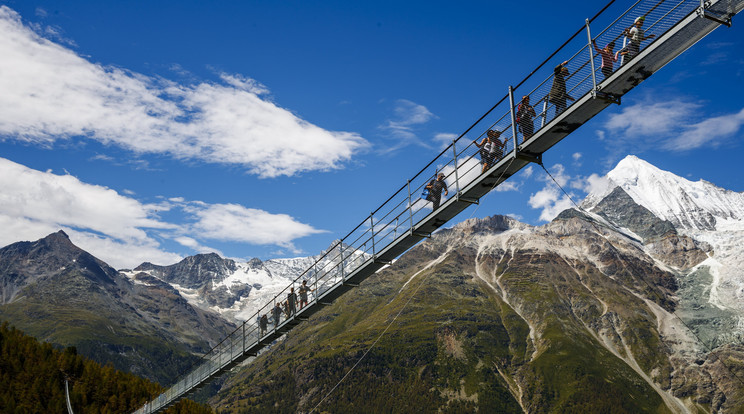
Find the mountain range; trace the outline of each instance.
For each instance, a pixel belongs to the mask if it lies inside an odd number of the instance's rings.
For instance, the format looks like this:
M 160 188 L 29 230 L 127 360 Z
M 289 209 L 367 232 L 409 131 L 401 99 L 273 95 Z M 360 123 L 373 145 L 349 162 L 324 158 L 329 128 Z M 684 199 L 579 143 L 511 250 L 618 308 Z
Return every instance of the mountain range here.
M 545 226 L 531 226 L 503 216 L 468 220 L 438 232 L 292 331 L 268 351 L 230 375 L 210 404 L 227 412 L 379 412 L 740 412 L 744 404 L 744 275 L 741 271 L 744 259 L 744 196 L 703 181 L 691 182 L 629 155 L 604 177 L 601 189 L 588 195 L 578 209 L 566 210 Z M 192 256 L 168 267 L 145 263 L 131 270 L 117 271 L 74 246 L 62 231 L 38 241 L 15 243 L 0 250 L 0 317 L 40 339 L 66 346 L 75 345 L 79 352 L 167 384 L 175 381 L 185 367 L 300 275 L 325 252 L 317 256 L 241 263 L 212 254 Z

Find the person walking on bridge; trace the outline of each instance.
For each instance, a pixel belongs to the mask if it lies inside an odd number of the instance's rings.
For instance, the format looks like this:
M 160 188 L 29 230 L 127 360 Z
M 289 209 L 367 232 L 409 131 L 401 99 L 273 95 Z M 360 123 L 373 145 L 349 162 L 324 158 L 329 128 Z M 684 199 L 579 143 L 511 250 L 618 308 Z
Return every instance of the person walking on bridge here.
M 617 54 L 614 54 L 613 50 L 615 46 L 615 41 L 611 42 L 604 47 L 603 49 L 599 49 L 597 45 L 595 40 L 592 40 L 593 47 L 601 57 L 601 71 L 604 76 L 604 80 L 610 77 L 613 72 L 614 63 L 618 60 Z
M 272 310 L 275 329 L 279 327 L 278 326 L 280 321 L 280 316 L 282 312 L 281 306 L 280 306 L 279 302 L 277 302 Z
M 494 163 L 493 157 L 491 151 L 493 144 L 488 134 L 478 144 L 477 140 L 472 142 L 479 148 L 479 154 L 481 158 L 482 172 L 483 173 L 489 169 Z
M 262 337 L 266 334 L 268 325 L 268 318 L 266 314 L 264 314 L 260 317 L 259 324 L 260 332 L 260 336 Z
M 439 173 L 436 179 L 431 180 L 431 181 L 425 188 L 429 190 L 429 195 L 426 200 L 433 202 L 433 211 L 437 210 L 440 204 L 441 198 L 441 193 L 443 189 L 445 193 L 445 196 L 448 195 L 448 190 L 445 182 L 443 173 Z
M 307 286 L 307 281 L 303 280 L 302 284 L 299 289 L 299 296 L 300 300 L 299 304 L 301 309 L 308 304 L 308 293 L 314 290 Z
M 518 105 L 516 113 L 516 121 L 519 127 L 520 132 L 523 134 L 523 142 L 527 141 L 533 135 L 534 129 L 534 124 L 533 120 L 536 115 L 534 108 L 530 104 L 530 97 L 526 94 Z
M 566 76 L 570 75 L 566 66 L 569 61 L 565 61 L 554 68 L 554 80 L 549 95 L 549 101 L 554 104 L 556 109 L 555 116 L 557 116 L 565 110 L 567 106 L 567 100 L 575 101 L 575 99 L 569 95 L 568 95 L 566 87 Z
M 633 26 L 625 29 L 623 35 L 629 39 L 629 43 L 625 49 L 625 57 L 622 63 L 625 63 L 631 60 L 640 53 L 641 43 L 648 39 L 655 38 L 654 34 L 645 37 L 645 32 L 642 27 L 645 20 L 645 16 L 639 16 L 634 21 Z
M 295 292 L 294 287 L 291 287 L 291 289 L 287 297 L 287 308 L 288 316 L 291 316 L 295 314 L 296 310 L 297 296 Z

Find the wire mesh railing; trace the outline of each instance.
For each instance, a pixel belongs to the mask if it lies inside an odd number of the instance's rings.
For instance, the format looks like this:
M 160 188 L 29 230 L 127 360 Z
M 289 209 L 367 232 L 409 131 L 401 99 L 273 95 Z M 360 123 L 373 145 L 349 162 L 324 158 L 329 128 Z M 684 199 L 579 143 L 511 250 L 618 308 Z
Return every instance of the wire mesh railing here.
M 346 281 L 351 274 L 373 261 L 380 252 L 410 234 L 448 199 L 459 195 L 461 191 L 480 177 L 503 164 L 515 147 L 538 135 L 575 102 L 596 90 L 620 67 L 628 63 L 633 56 L 702 5 L 699 0 L 638 0 L 618 15 L 609 8 L 611 2 L 585 24 L 586 36 L 579 36 L 580 30 L 513 89 L 485 114 L 344 237 L 320 256 L 288 286 L 202 357 L 202 361 L 170 388 L 136 412 L 147 413 L 161 409 L 237 361 L 245 358 L 248 351 L 256 348 L 262 341 L 297 319 L 307 307 L 313 305 Z M 591 29 L 601 28 L 593 38 Z

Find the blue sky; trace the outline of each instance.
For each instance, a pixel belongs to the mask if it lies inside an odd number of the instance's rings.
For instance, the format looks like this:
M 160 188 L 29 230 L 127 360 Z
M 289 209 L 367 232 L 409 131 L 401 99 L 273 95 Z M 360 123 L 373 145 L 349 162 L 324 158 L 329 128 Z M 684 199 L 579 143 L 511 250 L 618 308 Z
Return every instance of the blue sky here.
M 519 2 L 392 2 L 122 1 L 0 1 L 0 245 L 39 238 L 63 228 L 75 243 L 117 268 L 133 267 L 144 261 L 169 265 L 188 255 L 211 251 L 240 260 L 315 254 L 353 228 L 472 123 L 601 8 L 582 1 L 532 2 L 528 14 Z M 604 174 L 630 153 L 691 180 L 705 179 L 732 191 L 744 191 L 741 169 L 744 110 L 744 27 L 735 20 L 732 28 L 721 27 L 636 88 L 544 155 L 545 165 L 579 201 L 585 196 L 593 176 Z M 542 224 L 570 204 L 535 166 L 524 170 L 455 220 L 506 213 L 530 224 Z M 617 4 L 618 14 L 629 5 Z

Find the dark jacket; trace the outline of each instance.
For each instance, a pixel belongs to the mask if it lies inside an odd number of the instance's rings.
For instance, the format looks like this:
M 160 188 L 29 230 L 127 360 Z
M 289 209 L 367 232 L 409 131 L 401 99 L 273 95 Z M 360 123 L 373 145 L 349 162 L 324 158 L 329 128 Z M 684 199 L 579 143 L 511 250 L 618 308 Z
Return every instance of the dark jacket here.
M 566 92 L 566 83 L 563 70 L 562 70 L 564 66 L 561 64 L 554 68 L 554 80 L 550 92 L 549 97 L 549 101 L 562 100 L 569 98 Z

